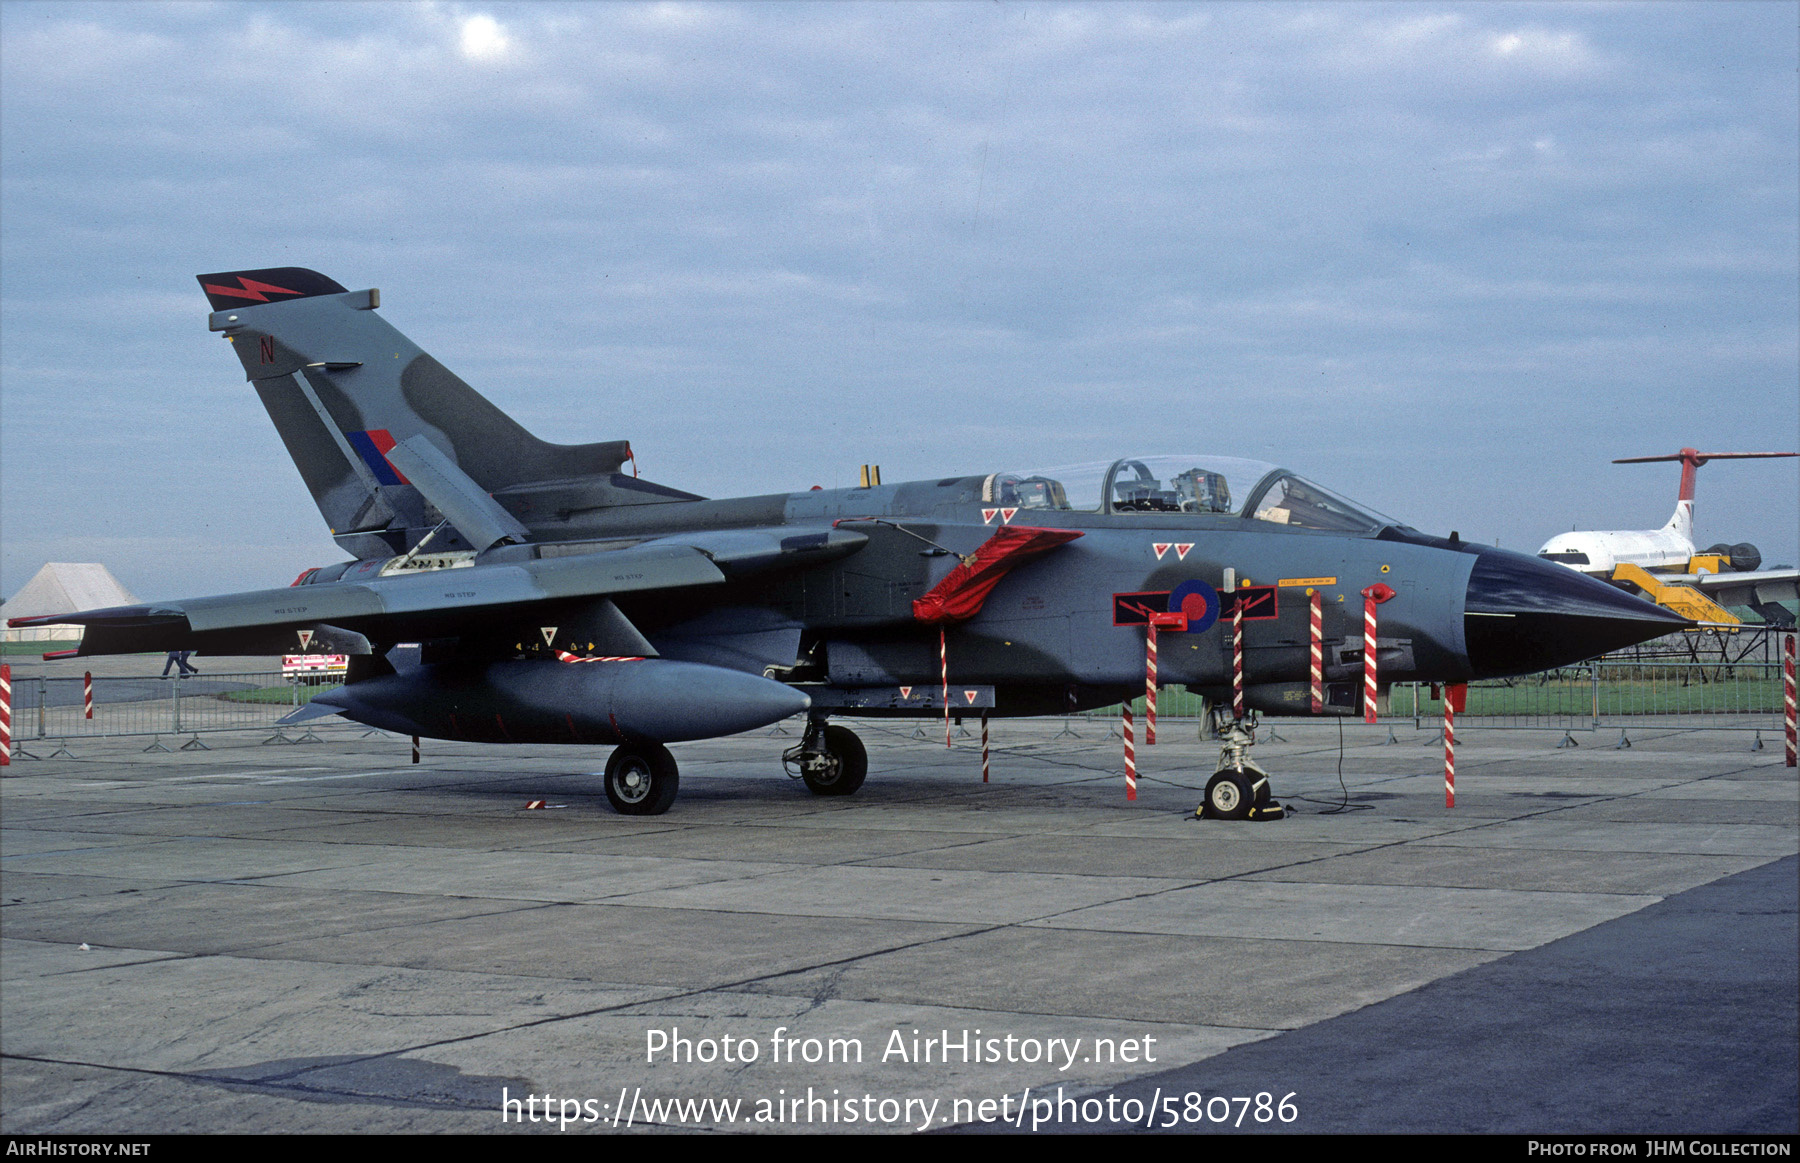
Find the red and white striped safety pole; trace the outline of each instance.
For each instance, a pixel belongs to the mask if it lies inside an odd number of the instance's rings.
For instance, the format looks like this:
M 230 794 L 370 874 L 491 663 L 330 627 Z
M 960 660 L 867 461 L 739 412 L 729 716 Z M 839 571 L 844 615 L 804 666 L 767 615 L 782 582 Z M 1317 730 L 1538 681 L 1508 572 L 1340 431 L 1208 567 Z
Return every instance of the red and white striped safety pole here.
M 1157 690 L 1157 626 L 1153 616 L 1146 624 L 1146 709 L 1144 742 L 1146 746 L 1154 745 L 1156 740 Z
M 1130 701 L 1122 703 L 1123 711 L 1122 729 L 1123 737 L 1123 750 L 1127 793 L 1126 797 L 1128 801 L 1135 801 L 1137 797 L 1137 775 L 1133 734 L 1133 718 Z
M 1453 808 L 1455 801 L 1455 732 L 1454 721 L 1456 712 L 1462 709 L 1466 698 L 1466 684 L 1449 684 L 1444 687 L 1443 699 L 1444 715 L 1445 795 L 1447 808 Z
M 946 748 L 952 747 L 950 704 L 948 693 L 947 664 L 947 650 L 945 629 L 940 623 L 940 662 L 942 682 L 942 695 L 944 711 L 944 734 Z
M 1366 723 L 1373 724 L 1378 721 L 1377 697 L 1378 691 L 1377 668 L 1377 627 L 1376 606 L 1395 596 L 1395 591 L 1382 583 L 1376 583 L 1360 591 L 1365 598 L 1364 639 L 1364 657 L 1365 687 L 1364 710 Z
M 93 682 L 91 672 L 84 672 L 84 710 L 85 718 L 89 720 L 93 719 Z
M 1797 763 L 1797 745 L 1796 634 L 1789 634 L 1785 636 L 1784 653 L 1784 716 L 1785 738 L 1785 766 L 1795 767 Z
M 421 763 L 420 737 L 416 735 L 411 737 L 411 763 L 415 765 Z
M 1233 682 L 1232 698 L 1233 714 L 1235 719 L 1243 719 L 1245 715 L 1243 663 L 1243 625 L 1242 604 L 1234 597 L 1233 602 L 1232 631 L 1232 648 Z
M 1186 631 L 1188 627 L 1188 616 L 1180 610 L 1148 614 L 1146 625 L 1146 719 L 1145 746 L 1153 745 L 1156 741 L 1156 730 L 1158 679 L 1157 633 L 1159 629 Z
M 989 782 L 989 709 L 983 708 L 981 716 L 982 781 L 984 784 Z
M 12 690 L 10 665 L 0 664 L 0 766 L 10 765 L 12 752 Z
M 1323 649 L 1322 626 L 1322 593 L 1309 588 L 1310 612 L 1309 663 L 1310 667 L 1310 702 L 1312 714 L 1322 714 L 1324 709 L 1322 659 Z

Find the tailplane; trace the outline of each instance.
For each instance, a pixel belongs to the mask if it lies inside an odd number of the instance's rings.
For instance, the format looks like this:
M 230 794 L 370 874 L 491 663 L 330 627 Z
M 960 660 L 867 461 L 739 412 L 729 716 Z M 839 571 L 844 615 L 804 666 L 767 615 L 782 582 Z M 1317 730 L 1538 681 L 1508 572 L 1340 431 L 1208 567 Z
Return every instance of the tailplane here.
M 214 309 L 208 328 L 225 333 L 340 546 L 360 558 L 406 552 L 437 528 L 433 549 L 486 548 L 492 539 L 533 540 L 554 536 L 570 514 L 623 504 L 696 498 L 621 474 L 632 453 L 626 440 L 573 445 L 553 444 L 533 435 L 380 317 L 378 290 L 351 291 L 311 269 L 289 267 L 199 275 L 198 280 Z
M 1676 508 L 1663 531 L 1672 533 L 1691 544 L 1693 540 L 1693 515 L 1697 469 L 1713 459 L 1751 459 L 1790 458 L 1800 454 L 1789 452 L 1745 452 L 1703 453 L 1693 448 L 1684 448 L 1675 454 L 1614 459 L 1613 463 L 1648 463 L 1670 461 L 1679 461 L 1682 467 Z

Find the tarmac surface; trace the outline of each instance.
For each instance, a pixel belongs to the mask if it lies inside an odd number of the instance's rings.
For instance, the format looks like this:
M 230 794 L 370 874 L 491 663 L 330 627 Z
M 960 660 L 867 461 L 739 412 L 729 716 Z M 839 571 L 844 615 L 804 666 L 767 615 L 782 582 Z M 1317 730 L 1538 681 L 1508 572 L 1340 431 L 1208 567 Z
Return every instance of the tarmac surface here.
M 1796 1131 L 1796 852 L 1800 850 L 1800 786 L 1777 745 L 1753 753 L 1743 732 L 1634 732 L 1629 751 L 1600 736 L 1559 751 L 1556 732 L 1469 730 L 1458 752 L 1458 805 L 1446 810 L 1437 736 L 1345 725 L 1340 791 L 1337 724 L 1284 725 L 1255 751 L 1295 816 L 1254 825 L 1191 818 L 1218 749 L 1172 721 L 1142 757 L 1140 800 L 1126 803 L 1118 742 L 1096 721 L 995 721 L 992 783 L 982 784 L 975 740 L 913 737 L 911 724 L 862 722 L 871 775 L 854 798 L 813 798 L 777 764 L 788 738 L 761 733 L 676 746 L 682 795 L 664 817 L 616 816 L 601 794 L 602 750 L 426 743 L 417 767 L 404 740 L 339 726 L 308 746 L 260 746 L 264 731 L 212 735 L 210 751 L 143 753 L 144 739 L 80 740 L 75 759 L 15 763 L 0 785 L 0 1132 L 765 1131 L 1002 1129 L 1089 1130 L 1127 1129 L 1038 1104 L 1049 1098 L 1114 1100 L 1117 1115 L 1215 1134 L 1220 1097 L 1248 1131 Z

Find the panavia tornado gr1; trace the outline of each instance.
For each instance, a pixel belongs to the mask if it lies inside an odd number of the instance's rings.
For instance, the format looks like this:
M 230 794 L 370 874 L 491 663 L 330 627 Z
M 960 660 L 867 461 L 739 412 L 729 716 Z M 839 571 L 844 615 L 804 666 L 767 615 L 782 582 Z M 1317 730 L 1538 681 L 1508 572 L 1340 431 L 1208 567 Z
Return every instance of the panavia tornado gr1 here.
M 404 734 L 467 741 L 613 746 L 604 790 L 621 813 L 659 814 L 675 801 L 679 773 L 665 743 L 737 733 L 805 713 L 805 733 L 784 758 L 820 796 L 855 793 L 868 769 L 864 745 L 830 715 L 904 716 L 1057 714 L 1121 702 L 1144 688 L 1147 623 L 1160 625 L 1159 682 L 1184 685 L 1243 714 L 1351 714 L 1358 708 L 1365 661 L 1364 590 L 1384 595 L 1375 647 L 1382 681 L 1456 682 L 1549 669 L 1664 634 L 1688 620 L 1549 561 L 1418 532 L 1275 465 L 1221 455 L 1145 455 L 1057 469 L 982 472 L 888 485 L 868 471 L 862 487 L 713 500 L 639 478 L 628 442 L 549 444 L 528 432 L 380 317 L 377 290 L 351 291 L 310 269 L 278 268 L 198 276 L 214 310 L 208 324 L 231 344 L 339 545 L 354 559 L 309 570 L 289 587 L 54 616 L 86 627 L 78 654 L 187 650 L 219 654 L 349 654 L 347 682 L 307 708 Z M 1224 784 L 1218 806 L 1239 811 L 1267 792 L 1238 774 Z M 1314 639 L 1323 639 L 1318 685 L 1312 677 Z

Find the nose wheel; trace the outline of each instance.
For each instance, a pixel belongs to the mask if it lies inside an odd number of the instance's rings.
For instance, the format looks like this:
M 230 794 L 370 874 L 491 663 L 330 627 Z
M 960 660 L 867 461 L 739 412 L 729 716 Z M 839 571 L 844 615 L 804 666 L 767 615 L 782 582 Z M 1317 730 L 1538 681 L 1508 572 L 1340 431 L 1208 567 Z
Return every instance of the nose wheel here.
M 1250 818 L 1253 809 L 1270 803 L 1269 783 L 1265 775 L 1228 770 L 1218 771 L 1209 781 L 1205 793 L 1205 803 L 1198 814 L 1212 818 L 1239 820 Z
M 677 764 L 667 748 L 659 744 L 628 744 L 616 748 L 608 761 L 604 777 L 605 794 L 615 810 L 625 815 L 653 815 L 665 813 L 677 797 L 679 784 Z
M 1248 754 L 1255 741 L 1254 733 L 1257 721 L 1253 713 L 1248 719 L 1227 718 L 1221 713 L 1215 713 L 1215 728 L 1223 743 L 1218 769 L 1207 783 L 1204 800 L 1195 813 L 1197 817 L 1233 820 L 1266 820 L 1283 818 L 1286 809 L 1271 798 L 1268 774 Z

